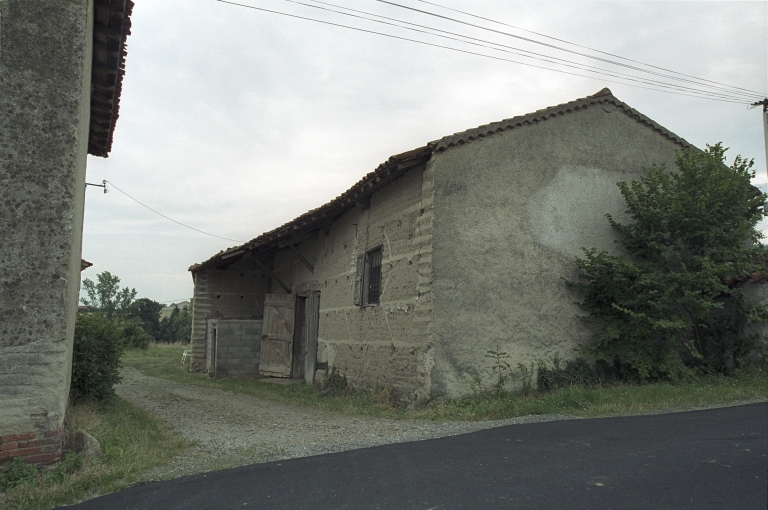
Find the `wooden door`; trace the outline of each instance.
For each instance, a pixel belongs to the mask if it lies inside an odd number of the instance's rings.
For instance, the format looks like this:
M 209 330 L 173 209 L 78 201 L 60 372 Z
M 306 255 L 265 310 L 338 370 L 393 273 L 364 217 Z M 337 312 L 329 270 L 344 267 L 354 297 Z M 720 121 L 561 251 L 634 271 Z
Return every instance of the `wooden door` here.
M 265 298 L 263 327 L 261 341 L 261 347 L 259 373 L 264 376 L 275 377 L 291 377 L 296 295 L 292 294 L 267 294 Z

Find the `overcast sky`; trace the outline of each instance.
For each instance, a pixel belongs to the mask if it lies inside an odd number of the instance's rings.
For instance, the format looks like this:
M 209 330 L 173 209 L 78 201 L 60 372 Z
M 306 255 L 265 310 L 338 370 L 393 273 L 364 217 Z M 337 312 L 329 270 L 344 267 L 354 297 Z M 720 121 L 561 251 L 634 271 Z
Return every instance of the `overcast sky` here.
M 736 104 L 675 95 L 613 83 L 616 79 L 578 77 L 253 10 L 210 0 L 136 0 L 120 109 L 111 155 L 107 159 L 88 157 L 88 182 L 99 183 L 105 179 L 161 213 L 197 229 L 244 242 L 336 197 L 389 157 L 452 133 L 589 95 L 607 86 L 620 99 L 698 147 L 722 140 L 731 158 L 738 153 L 755 159 L 758 184 L 767 182 L 760 110 Z M 700 2 L 433 0 L 437 3 L 674 71 L 761 92 L 766 92 L 766 2 Z M 95 264 L 82 275 L 93 279 L 104 270 L 119 276 L 124 286 L 136 287 L 139 296 L 161 301 L 188 299 L 193 294 L 189 266 L 239 242 L 210 237 L 185 228 L 152 213 L 118 192 L 87 188 L 82 256 Z M 368 0 L 326 0 L 333 3 L 608 68 L 597 62 Z M 236 0 L 242 3 L 518 60 L 523 58 L 319 11 L 280 0 Z M 403 4 L 452 16 L 460 16 L 416 0 L 397 0 Z M 488 22 L 461 18 L 479 24 L 501 28 Z M 531 34 L 505 29 L 523 36 Z

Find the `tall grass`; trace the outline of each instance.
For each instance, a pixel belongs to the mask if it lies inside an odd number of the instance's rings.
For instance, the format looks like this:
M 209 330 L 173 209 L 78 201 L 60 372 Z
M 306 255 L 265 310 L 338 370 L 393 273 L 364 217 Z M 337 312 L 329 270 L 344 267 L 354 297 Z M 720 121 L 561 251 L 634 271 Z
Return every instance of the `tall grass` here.
M 33 482 L 23 484 L 5 493 L 0 493 L 0 509 L 48 509 L 59 505 L 70 504 L 89 497 L 119 490 L 140 479 L 142 473 L 151 468 L 170 463 L 173 458 L 185 450 L 189 443 L 177 432 L 139 408 L 119 398 L 115 398 L 111 403 L 101 406 L 81 404 L 68 409 L 64 427 L 69 431 L 84 430 L 96 438 L 101 446 L 103 457 L 58 483 L 54 483 L 42 476 Z

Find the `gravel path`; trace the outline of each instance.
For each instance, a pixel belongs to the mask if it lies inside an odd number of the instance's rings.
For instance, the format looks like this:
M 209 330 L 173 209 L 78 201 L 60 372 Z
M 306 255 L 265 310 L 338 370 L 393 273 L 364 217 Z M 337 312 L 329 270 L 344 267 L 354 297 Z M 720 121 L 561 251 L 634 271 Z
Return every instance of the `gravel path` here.
M 569 418 L 565 416 L 531 416 L 495 421 L 471 422 L 446 422 L 412 421 L 339 415 L 315 409 L 264 400 L 251 396 L 198 387 L 146 376 L 134 369 L 126 368 L 122 371 L 122 383 L 115 388 L 119 396 L 141 407 L 178 430 L 183 436 L 195 442 L 195 446 L 171 465 L 149 473 L 148 480 L 173 478 L 206 471 L 249 464 L 350 450 L 392 443 L 414 441 L 460 434 L 509 424 L 538 422 Z

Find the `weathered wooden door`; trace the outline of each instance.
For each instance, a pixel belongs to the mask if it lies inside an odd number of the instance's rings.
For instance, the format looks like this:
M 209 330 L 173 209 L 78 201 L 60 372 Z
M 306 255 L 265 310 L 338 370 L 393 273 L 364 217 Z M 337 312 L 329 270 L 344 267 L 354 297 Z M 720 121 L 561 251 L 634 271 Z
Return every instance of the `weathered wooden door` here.
M 292 294 L 267 294 L 265 299 L 263 327 L 261 341 L 261 347 L 259 373 L 264 376 L 275 377 L 291 377 L 296 295 Z

